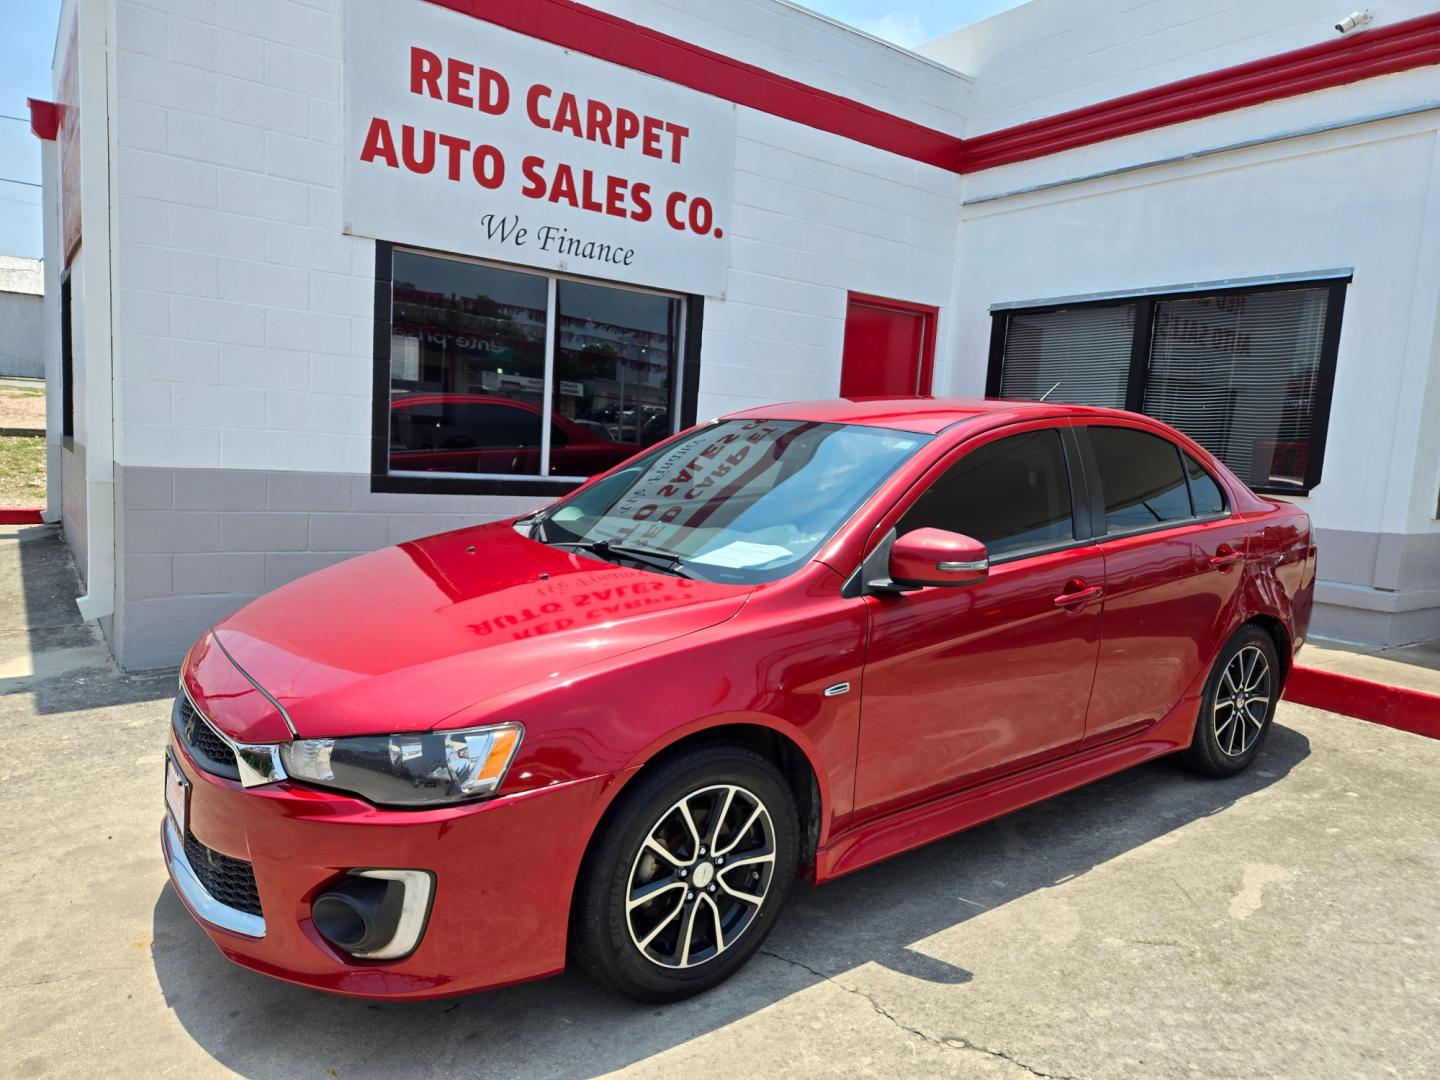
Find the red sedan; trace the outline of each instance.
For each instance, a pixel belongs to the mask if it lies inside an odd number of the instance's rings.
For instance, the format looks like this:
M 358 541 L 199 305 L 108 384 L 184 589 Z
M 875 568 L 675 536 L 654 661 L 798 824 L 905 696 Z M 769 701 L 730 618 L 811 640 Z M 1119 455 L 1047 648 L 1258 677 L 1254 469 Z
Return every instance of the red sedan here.
M 1308 516 L 1286 503 L 1257 496 L 1191 439 L 1140 415 L 1062 405 L 908 399 L 795 403 L 751 410 L 680 433 L 535 514 L 388 548 L 316 573 L 257 600 L 210 631 L 186 657 L 167 756 L 163 851 L 178 893 L 224 953 L 244 966 L 312 987 L 368 997 L 431 997 L 552 975 L 572 959 L 627 995 L 666 1002 L 712 987 L 738 970 L 772 930 L 797 873 L 819 883 L 1162 754 L 1217 778 L 1245 770 L 1261 752 L 1292 657 L 1309 626 L 1316 561 Z
M 469 394 L 407 393 L 391 400 L 390 468 L 394 471 L 451 472 L 508 475 L 536 475 L 541 453 L 542 410 L 532 403 L 501 397 Z M 552 416 L 550 430 L 550 475 L 587 477 L 613 467 L 634 454 L 640 446 L 614 441 L 557 412 Z

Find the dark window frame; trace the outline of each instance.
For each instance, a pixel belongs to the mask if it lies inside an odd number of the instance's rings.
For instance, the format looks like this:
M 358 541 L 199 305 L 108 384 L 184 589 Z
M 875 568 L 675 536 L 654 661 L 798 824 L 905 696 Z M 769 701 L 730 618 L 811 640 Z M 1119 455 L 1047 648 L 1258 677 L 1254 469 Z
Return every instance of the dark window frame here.
M 490 477 L 471 478 L 453 475 L 393 474 L 389 471 L 393 257 L 397 247 L 416 254 L 449 259 L 468 259 L 452 253 L 376 240 L 375 253 L 371 458 L 371 492 L 389 493 L 546 496 L 558 498 L 578 488 L 585 480 L 566 479 L 558 480 L 520 476 L 513 479 Z M 680 379 L 679 415 L 676 433 L 696 424 L 704 300 L 703 295 L 672 293 L 684 301 L 682 349 L 676 361 L 674 374 Z M 500 269 L 580 281 L 606 287 L 629 288 L 634 286 L 605 279 L 558 273 L 539 268 L 475 260 Z
M 1258 484 L 1248 485 L 1258 493 L 1285 495 L 1308 495 L 1321 481 L 1328 433 L 1345 300 L 1353 275 L 1342 276 L 1217 288 L 1182 289 L 1173 291 L 1122 295 L 993 310 L 985 396 L 1000 398 L 1009 317 L 1096 306 L 1135 304 L 1136 313 L 1127 383 L 1126 410 L 1144 415 L 1144 397 L 1151 359 L 1155 304 L 1234 295 L 1322 288 L 1329 290 L 1317 373 L 1305 474 L 1301 486 Z

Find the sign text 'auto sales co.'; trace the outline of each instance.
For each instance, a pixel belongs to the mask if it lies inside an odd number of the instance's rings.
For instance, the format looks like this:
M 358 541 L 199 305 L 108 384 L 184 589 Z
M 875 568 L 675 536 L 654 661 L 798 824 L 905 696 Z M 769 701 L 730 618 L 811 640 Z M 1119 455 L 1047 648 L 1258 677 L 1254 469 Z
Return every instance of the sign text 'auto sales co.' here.
M 345 6 L 345 216 L 347 232 L 406 244 L 686 292 L 722 296 L 727 273 L 736 121 L 732 104 L 433 5 L 385 0 L 349 0 Z

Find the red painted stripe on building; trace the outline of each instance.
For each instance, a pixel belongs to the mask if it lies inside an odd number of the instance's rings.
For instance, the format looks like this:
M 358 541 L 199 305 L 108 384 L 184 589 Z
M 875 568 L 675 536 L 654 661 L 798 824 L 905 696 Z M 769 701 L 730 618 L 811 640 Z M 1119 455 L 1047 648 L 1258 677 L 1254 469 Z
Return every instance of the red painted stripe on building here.
M 1288 675 L 1283 697 L 1296 703 L 1342 714 L 1440 740 L 1440 695 L 1376 682 L 1321 669 L 1296 666 Z
M 1440 11 L 1167 84 L 965 140 L 960 171 L 971 172 L 1017 162 L 1152 129 L 1440 62 Z
M 743 62 L 649 28 L 567 0 L 429 0 L 436 4 L 511 30 L 678 84 L 707 94 L 947 170 L 957 171 L 961 143 L 958 137 Z
M 0 508 L 0 525 L 25 525 L 42 524 L 42 514 L 43 508 Z
M 568 0 L 428 0 L 449 9 L 741 105 L 954 172 L 974 172 L 1318 90 L 1440 62 L 1440 12 L 1338 37 L 1310 46 L 1166 84 L 965 140 Z

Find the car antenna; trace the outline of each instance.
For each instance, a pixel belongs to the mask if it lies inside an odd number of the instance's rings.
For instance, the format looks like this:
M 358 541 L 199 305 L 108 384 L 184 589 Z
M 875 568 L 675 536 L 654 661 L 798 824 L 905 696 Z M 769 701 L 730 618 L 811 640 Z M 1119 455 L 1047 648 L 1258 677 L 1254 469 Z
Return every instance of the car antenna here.
M 1061 383 L 1058 380 L 1053 386 L 1042 395 L 1039 401 L 1043 402 L 1047 400 L 1050 394 L 1054 392 L 1054 390 L 1058 388 Z

